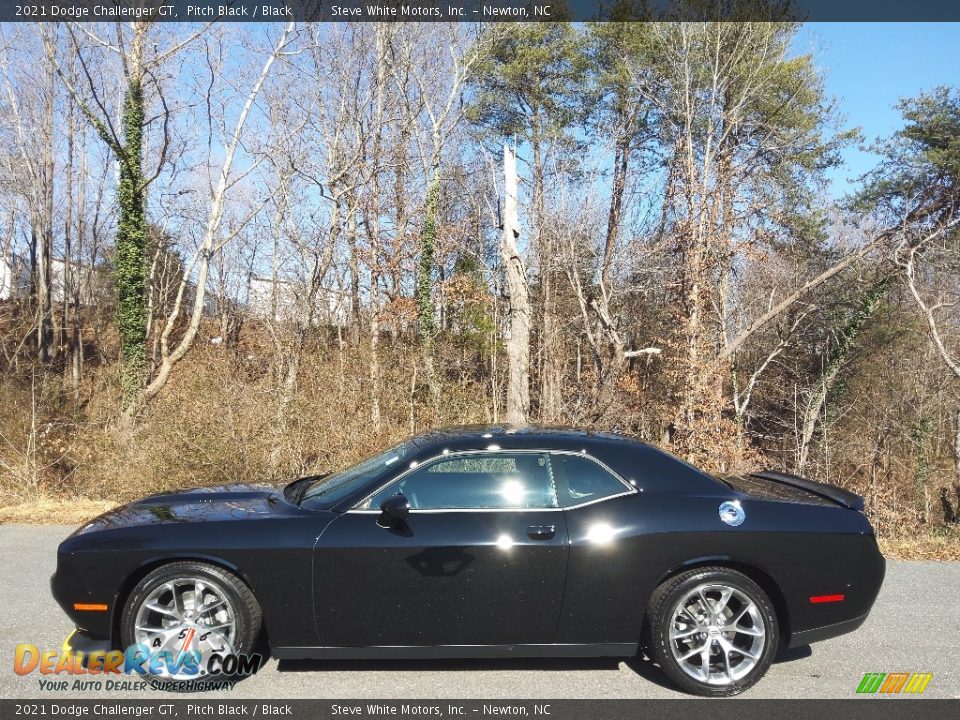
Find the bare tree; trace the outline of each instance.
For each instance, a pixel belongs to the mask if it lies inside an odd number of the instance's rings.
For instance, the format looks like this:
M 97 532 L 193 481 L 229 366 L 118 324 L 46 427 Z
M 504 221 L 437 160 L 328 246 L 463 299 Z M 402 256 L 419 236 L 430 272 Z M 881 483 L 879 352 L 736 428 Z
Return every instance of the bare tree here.
M 227 127 L 222 149 L 223 155 L 216 181 L 210 185 L 209 209 L 204 235 L 188 266 L 192 272 L 196 268 L 196 279 L 193 302 L 186 330 L 176 343 L 171 343 L 171 337 L 183 310 L 188 279 L 193 272 L 186 273 L 178 291 L 176 299 L 160 335 L 160 364 L 143 391 L 144 400 L 150 400 L 164 387 L 173 369 L 191 349 L 198 333 L 203 315 L 206 298 L 205 292 L 211 261 L 217 251 L 237 235 L 240 230 L 259 210 L 261 206 L 256 206 L 241 223 L 224 234 L 222 228 L 227 193 L 261 161 L 257 160 L 234 177 L 233 166 L 243 135 L 244 127 L 256 99 L 275 61 L 285 50 L 294 28 L 294 23 L 288 23 L 283 29 L 246 94 L 232 127 Z
M 25 53 L 24 60 L 31 59 L 33 67 L 13 68 L 10 63 L 9 49 L 5 49 L 2 60 L 7 110 L 17 151 L 5 159 L 14 164 L 7 171 L 19 180 L 16 186 L 22 195 L 29 213 L 31 292 L 35 317 L 35 335 L 37 359 L 44 363 L 50 360 L 56 349 L 53 342 L 52 273 L 54 222 L 54 151 L 55 107 L 57 96 L 56 76 L 53 61 L 36 63 L 39 58 Z M 20 36 L 18 40 L 22 47 L 29 47 L 29 38 Z M 15 84 L 14 79 L 18 74 L 21 82 Z M 39 74 L 28 77 L 38 69 Z

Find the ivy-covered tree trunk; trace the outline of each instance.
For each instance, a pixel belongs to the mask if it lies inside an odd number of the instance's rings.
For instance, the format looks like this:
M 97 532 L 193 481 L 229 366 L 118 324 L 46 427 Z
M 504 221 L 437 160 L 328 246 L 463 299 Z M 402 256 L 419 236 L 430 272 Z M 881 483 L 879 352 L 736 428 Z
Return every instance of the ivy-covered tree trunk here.
M 122 53 L 124 76 L 126 83 L 120 132 L 116 132 L 102 102 L 98 101 L 100 112 L 93 111 L 74 86 L 73 74 L 64 73 L 57 64 L 54 44 L 49 36 L 42 34 L 47 55 L 77 106 L 118 161 L 119 171 L 117 190 L 118 216 L 114 264 L 114 285 L 117 301 L 116 320 L 120 349 L 123 414 L 125 419 L 130 419 L 145 398 L 147 317 L 146 285 L 147 281 L 146 245 L 147 223 L 145 203 L 146 187 L 142 160 L 145 117 L 143 81 L 146 72 L 145 47 L 150 21 L 135 21 L 130 24 L 132 33 Z
M 144 111 L 142 78 L 131 75 L 124 99 L 123 124 L 124 143 L 119 160 L 118 204 L 119 214 L 115 253 L 114 281 L 117 300 L 116 322 L 120 343 L 123 398 L 125 411 L 129 414 L 140 400 L 145 378 L 146 316 L 145 286 L 146 282 L 146 224 L 142 154 Z
M 435 321 L 432 294 L 432 283 L 440 189 L 440 170 L 435 165 L 426 198 L 425 215 L 421 237 L 419 262 L 416 281 L 417 329 L 420 341 L 428 353 L 433 342 L 435 330 Z

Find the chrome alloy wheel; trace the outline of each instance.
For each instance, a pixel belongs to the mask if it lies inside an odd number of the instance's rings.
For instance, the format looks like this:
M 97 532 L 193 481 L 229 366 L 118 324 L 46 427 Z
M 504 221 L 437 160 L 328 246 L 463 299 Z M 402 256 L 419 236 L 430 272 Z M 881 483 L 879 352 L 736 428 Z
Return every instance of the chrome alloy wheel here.
M 223 587 L 212 580 L 193 577 L 184 577 L 164 582 L 151 591 L 140 603 L 135 618 L 134 636 L 137 644 L 145 645 L 153 653 L 169 652 L 174 659 L 182 653 L 194 652 L 205 658 L 208 653 L 233 652 L 232 645 L 236 635 L 236 614 Z M 160 677 L 178 678 L 181 674 L 165 666 Z
M 762 615 L 756 603 L 742 591 L 722 584 L 708 583 L 697 586 L 675 605 L 669 630 L 670 648 L 674 658 L 683 671 L 696 681 L 718 686 L 729 685 L 744 678 L 757 664 L 762 656 L 766 640 L 766 630 Z

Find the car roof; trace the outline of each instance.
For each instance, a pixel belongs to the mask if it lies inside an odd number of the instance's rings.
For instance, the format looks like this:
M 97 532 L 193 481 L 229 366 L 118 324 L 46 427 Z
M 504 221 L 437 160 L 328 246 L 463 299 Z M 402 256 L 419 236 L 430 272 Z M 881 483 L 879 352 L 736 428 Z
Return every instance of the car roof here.
M 720 488 L 719 481 L 685 461 L 658 447 L 617 433 L 579 428 L 530 425 L 488 424 L 452 426 L 427 431 L 406 441 L 416 448 L 412 459 L 422 461 L 442 453 L 487 450 L 562 450 L 588 453 L 614 470 L 623 478 L 648 491 L 716 493 Z
M 552 448 L 576 448 L 593 447 L 597 445 L 622 444 L 642 446 L 643 442 L 618 434 L 572 427 L 496 424 L 477 424 L 445 427 L 431 430 L 411 438 L 411 442 L 424 451 L 442 447 L 455 447 L 459 449 L 488 449 L 491 444 L 496 444 L 504 449 L 533 447 Z

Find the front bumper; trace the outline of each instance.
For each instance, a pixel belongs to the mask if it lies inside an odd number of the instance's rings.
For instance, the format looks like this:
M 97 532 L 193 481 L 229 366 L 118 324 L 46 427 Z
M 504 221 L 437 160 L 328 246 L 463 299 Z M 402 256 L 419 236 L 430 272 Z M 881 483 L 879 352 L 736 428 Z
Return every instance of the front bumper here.
M 87 659 L 94 653 L 105 653 L 113 649 L 109 639 L 99 637 L 80 629 L 75 629 L 65 640 L 63 646 L 63 650 L 72 654 L 78 654 L 82 655 L 85 664 Z
M 78 629 L 94 637 L 111 638 L 114 625 L 115 596 L 104 593 L 93 593 L 89 588 L 88 582 L 70 556 L 59 554 L 56 572 L 50 578 L 51 593 L 58 604 Z M 83 611 L 75 608 L 74 603 L 84 603 L 107 604 L 107 611 Z

